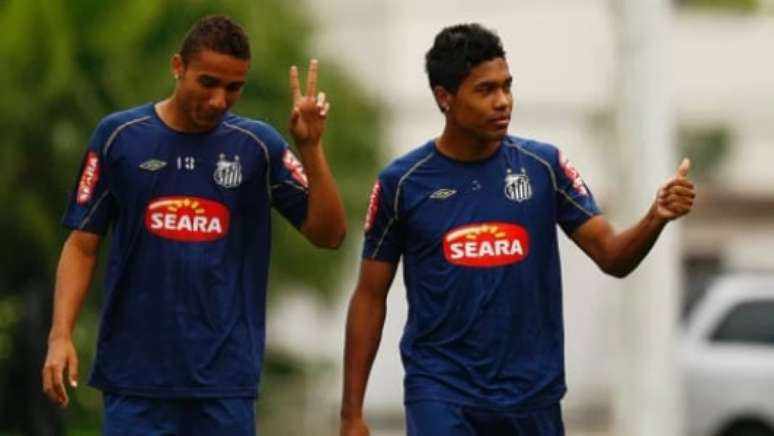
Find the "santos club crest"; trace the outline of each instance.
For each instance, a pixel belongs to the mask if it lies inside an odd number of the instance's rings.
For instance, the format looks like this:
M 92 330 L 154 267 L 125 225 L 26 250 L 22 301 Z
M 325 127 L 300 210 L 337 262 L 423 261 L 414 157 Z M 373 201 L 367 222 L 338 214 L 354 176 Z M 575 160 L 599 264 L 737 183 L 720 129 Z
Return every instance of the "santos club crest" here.
M 242 168 L 237 154 L 235 156 L 233 161 L 228 161 L 224 154 L 220 154 L 213 176 L 215 183 L 225 188 L 234 188 L 239 186 L 242 181 Z
M 509 168 L 505 180 L 504 195 L 510 200 L 518 202 L 522 202 L 532 197 L 532 190 L 529 179 L 529 178 L 523 168 L 521 173 L 514 174 Z

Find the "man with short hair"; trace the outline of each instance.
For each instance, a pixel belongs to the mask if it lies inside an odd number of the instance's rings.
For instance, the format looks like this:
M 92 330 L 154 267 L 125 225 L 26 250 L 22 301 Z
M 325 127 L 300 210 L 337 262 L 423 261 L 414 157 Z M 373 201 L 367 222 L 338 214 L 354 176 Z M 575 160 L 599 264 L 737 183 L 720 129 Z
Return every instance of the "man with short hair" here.
M 297 160 L 280 135 L 270 125 L 227 112 L 240 97 L 250 67 L 250 47 L 243 29 L 227 17 L 211 16 L 198 21 L 185 37 L 180 52 L 172 57 L 171 70 L 177 82 L 172 97 L 104 117 L 93 135 L 63 221 L 72 230 L 63 249 L 58 268 L 48 353 L 43 370 L 43 391 L 62 408 L 69 403 L 63 373 L 67 372 L 67 385 L 77 387 L 78 361 L 71 334 L 93 275 L 101 238 L 110 227 L 112 234 L 97 352 L 89 384 L 103 391 L 105 406 L 104 435 L 255 435 L 254 405 L 263 360 L 265 329 L 265 296 L 270 250 L 270 207 L 275 207 L 317 247 L 337 248 L 345 236 L 345 219 L 342 204 L 324 155 L 321 138 L 330 106 L 323 93 L 316 93 L 317 61 L 311 61 L 304 96 L 301 91 L 296 66 L 290 68 L 290 83 L 293 99 L 289 130 L 302 159 Z
M 404 382 L 407 432 L 409 436 L 498 436 L 563 436 L 560 401 L 565 392 L 562 297 L 556 224 L 607 273 L 621 278 L 631 272 L 649 252 L 666 223 L 689 212 L 695 195 L 693 185 L 687 178 L 689 162 L 684 160 L 674 177 L 665 183 L 645 217 L 626 231 L 617 234 L 602 215 L 589 189 L 569 161 L 552 145 L 507 134 L 513 104 L 512 81 L 501 42 L 494 33 L 476 24 L 451 26 L 440 31 L 426 57 L 426 69 L 435 100 L 446 120 L 443 134 L 390 163 L 381 173 L 372 191 L 365 226 L 365 239 L 359 279 L 350 302 L 346 334 L 341 436 L 360 436 L 370 434 L 363 416 L 363 401 L 370 369 L 380 341 L 385 315 L 385 299 L 401 257 L 408 302 L 408 317 L 399 349 L 406 373 Z

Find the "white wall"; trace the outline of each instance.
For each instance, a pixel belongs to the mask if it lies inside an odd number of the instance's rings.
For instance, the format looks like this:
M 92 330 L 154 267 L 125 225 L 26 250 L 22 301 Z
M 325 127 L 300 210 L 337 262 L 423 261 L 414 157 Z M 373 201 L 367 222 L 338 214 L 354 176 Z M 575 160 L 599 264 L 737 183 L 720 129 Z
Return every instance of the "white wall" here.
M 307 0 L 319 21 L 318 54 L 345 66 L 370 92 L 381 100 L 387 112 L 389 153 L 392 158 L 440 133 L 443 121 L 433 102 L 423 69 L 423 56 L 441 27 L 460 22 L 479 22 L 499 32 L 508 55 L 517 105 L 510 132 L 556 143 L 572 159 L 604 207 L 615 188 L 615 162 L 610 162 L 610 131 L 615 79 L 614 29 L 608 0 L 549 1 L 429 0 L 419 2 L 397 1 Z M 721 170 L 729 189 L 774 193 L 774 172 L 769 169 L 774 156 L 774 58 L 770 55 L 774 42 L 774 18 L 678 14 L 673 24 L 672 60 L 673 98 L 678 121 L 696 124 L 720 121 L 732 125 L 737 145 Z M 612 360 L 615 352 L 611 337 L 615 316 L 614 293 L 619 283 L 602 275 L 580 251 L 564 238 L 561 244 L 564 266 L 567 366 L 570 391 L 564 404 L 568 414 L 610 405 Z M 297 302 L 280 308 L 270 315 L 271 322 L 281 323 L 270 334 L 270 340 L 304 352 L 311 349 L 339 364 L 341 356 L 346 295 L 342 295 L 339 306 L 329 311 L 308 308 Z M 405 291 L 398 277 L 390 294 L 387 327 L 369 386 L 367 405 L 374 413 L 400 411 L 402 407 L 402 373 L 397 346 L 405 317 Z M 290 337 L 282 326 L 292 317 L 316 319 L 312 335 L 300 333 Z M 332 405 L 338 401 L 339 374 L 333 374 L 327 392 Z M 345 289 L 349 293 L 354 276 Z

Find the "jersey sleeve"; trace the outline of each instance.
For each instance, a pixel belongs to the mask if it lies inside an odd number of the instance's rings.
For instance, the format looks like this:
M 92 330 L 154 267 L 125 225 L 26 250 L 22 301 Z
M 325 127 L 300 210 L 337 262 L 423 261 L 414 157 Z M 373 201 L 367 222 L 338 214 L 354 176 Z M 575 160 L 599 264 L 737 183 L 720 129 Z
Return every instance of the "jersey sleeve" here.
M 376 180 L 371 193 L 364 228 L 364 236 L 363 258 L 397 263 L 403 251 L 404 245 L 404 238 L 403 223 L 399 220 L 396 200 L 396 186 L 390 179 L 383 174 Z
M 590 218 L 601 213 L 599 208 L 590 190 L 581 177 L 577 170 L 561 151 L 557 149 L 553 169 L 556 176 L 557 202 L 557 222 L 568 236 Z
M 65 227 L 76 230 L 81 230 L 103 235 L 107 232 L 115 210 L 114 199 L 109 190 L 109 175 L 107 159 L 104 153 L 105 146 L 112 132 L 110 124 L 103 120 L 92 135 L 87 147 L 79 172 L 70 196 L 62 222 Z
M 269 154 L 269 187 L 273 205 L 295 228 L 300 228 L 305 221 L 308 205 L 308 181 L 301 162 L 296 157 L 282 137 L 275 130 L 268 128 L 264 135 Z

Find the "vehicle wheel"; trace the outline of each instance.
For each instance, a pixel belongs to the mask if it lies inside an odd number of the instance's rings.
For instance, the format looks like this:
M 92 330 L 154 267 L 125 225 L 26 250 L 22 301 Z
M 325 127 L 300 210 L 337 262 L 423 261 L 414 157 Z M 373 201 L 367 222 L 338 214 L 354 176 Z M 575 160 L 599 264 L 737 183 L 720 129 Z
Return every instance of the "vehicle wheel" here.
M 722 433 L 722 436 L 774 436 L 774 430 L 763 424 L 755 422 L 743 422 L 732 425 L 729 429 Z

